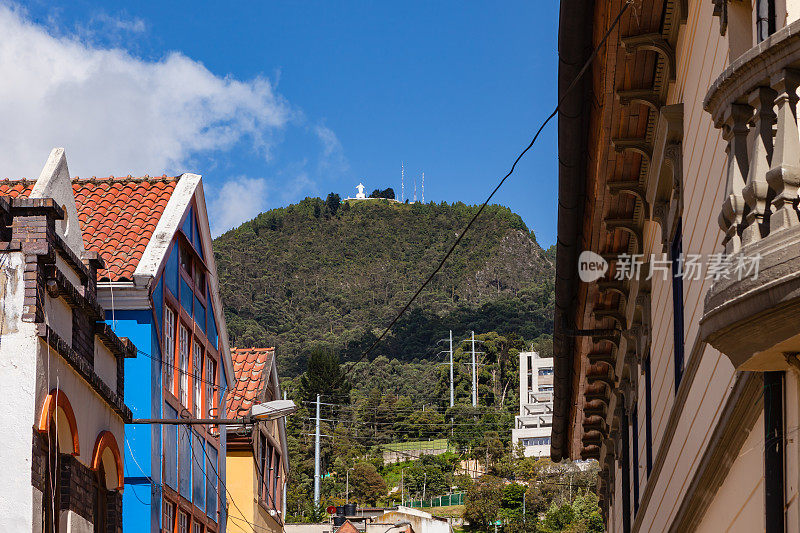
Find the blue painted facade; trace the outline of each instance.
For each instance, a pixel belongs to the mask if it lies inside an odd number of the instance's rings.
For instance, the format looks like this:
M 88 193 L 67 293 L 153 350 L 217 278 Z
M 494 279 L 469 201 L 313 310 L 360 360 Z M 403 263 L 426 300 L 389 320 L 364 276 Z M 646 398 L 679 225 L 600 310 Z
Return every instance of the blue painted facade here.
M 193 208 L 189 207 L 183 224 L 174 237 L 156 278 L 152 281 L 148 308 L 137 310 L 107 310 L 106 318 L 118 335 L 130 338 L 139 350 L 138 357 L 125 360 L 125 399 L 135 418 L 178 418 L 184 416 L 219 417 L 220 411 L 208 407 L 224 405 L 226 377 L 217 328 L 219 310 L 214 309 L 206 274 L 202 269 L 203 257 L 212 252 L 203 249 Z M 179 519 L 201 524 L 203 533 L 221 533 L 225 531 L 225 460 L 226 432 L 198 426 L 191 430 L 186 426 L 143 424 L 127 426 L 124 447 L 125 488 L 123 495 L 123 527 L 126 532 L 152 531 L 178 531 Z M 169 306 L 173 317 L 173 360 L 164 361 L 168 335 L 165 331 L 165 306 Z M 185 353 L 177 338 L 181 329 L 189 340 L 186 346 L 191 362 L 185 372 L 178 359 Z M 181 400 L 184 378 L 189 389 L 187 406 Z M 195 359 L 199 362 L 201 379 L 192 370 Z M 206 375 L 208 367 L 214 376 L 212 389 Z M 174 377 L 174 383 L 164 383 L 165 376 Z M 165 524 L 166 517 L 172 517 L 172 525 Z M 194 394 L 199 394 L 203 401 L 196 402 Z M 195 532 L 190 524 L 187 531 Z

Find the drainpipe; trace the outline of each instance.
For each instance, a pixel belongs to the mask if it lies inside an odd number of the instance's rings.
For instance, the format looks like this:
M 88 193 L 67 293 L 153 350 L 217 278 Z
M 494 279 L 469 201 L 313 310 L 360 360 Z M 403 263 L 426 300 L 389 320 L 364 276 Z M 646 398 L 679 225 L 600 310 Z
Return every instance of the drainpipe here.
M 776 31 L 776 17 L 775 0 L 757 0 L 757 6 L 756 4 L 757 14 L 756 26 L 757 30 L 757 40 L 759 43 L 763 41 Z
M 554 408 L 552 434 L 551 456 L 554 461 L 559 461 L 570 454 L 569 422 L 572 405 L 574 338 L 567 332 L 574 329 L 575 304 L 579 282 L 577 278 L 577 259 L 580 252 L 587 160 L 588 125 L 592 75 L 587 73 L 561 103 L 558 119 L 559 182 L 554 329 Z M 559 64 L 558 83 L 560 96 L 573 81 L 592 51 L 593 2 L 581 0 L 562 0 L 559 23 Z
M 784 504 L 785 500 L 784 487 L 785 468 L 784 461 L 784 426 L 783 422 L 784 414 L 784 372 L 778 371 L 764 372 L 764 443 L 765 524 L 765 533 L 781 533 L 785 532 L 784 521 Z

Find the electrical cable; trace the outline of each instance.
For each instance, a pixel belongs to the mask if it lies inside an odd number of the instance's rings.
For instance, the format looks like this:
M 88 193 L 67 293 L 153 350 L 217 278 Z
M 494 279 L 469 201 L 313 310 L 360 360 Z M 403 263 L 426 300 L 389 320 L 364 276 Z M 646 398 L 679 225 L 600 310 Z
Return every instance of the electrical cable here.
M 496 193 L 515 169 L 517 164 L 522 158 L 533 146 L 544 128 L 553 117 L 557 115 L 565 98 L 574 88 L 587 70 L 629 6 L 633 3 L 633 0 L 626 0 L 607 31 L 578 73 L 559 99 L 555 108 L 540 126 L 530 142 L 516 158 L 509 171 L 500 181 L 481 205 L 478 210 L 458 236 L 453 244 L 431 273 L 408 301 L 400 310 L 381 334 L 356 362 L 356 364 L 365 360 L 391 330 L 444 265 L 461 241 Z M 351 370 L 347 370 L 335 383 L 332 388 L 336 388 L 347 376 Z

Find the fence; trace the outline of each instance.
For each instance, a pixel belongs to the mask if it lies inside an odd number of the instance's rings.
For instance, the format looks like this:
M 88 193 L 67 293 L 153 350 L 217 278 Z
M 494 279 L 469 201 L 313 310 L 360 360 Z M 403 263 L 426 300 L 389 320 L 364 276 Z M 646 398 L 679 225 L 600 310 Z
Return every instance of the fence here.
M 464 499 L 464 493 L 454 493 L 433 498 L 429 500 L 416 500 L 406 501 L 405 505 L 409 507 L 420 508 L 439 507 L 457 505 L 463 505 Z

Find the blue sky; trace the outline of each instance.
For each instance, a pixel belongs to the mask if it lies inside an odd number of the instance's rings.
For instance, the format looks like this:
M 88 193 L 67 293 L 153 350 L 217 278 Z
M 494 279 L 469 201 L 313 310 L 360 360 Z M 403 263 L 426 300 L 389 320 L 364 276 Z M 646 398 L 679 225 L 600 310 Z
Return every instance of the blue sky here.
M 13 152 L 22 163 L 3 172 L 4 176 L 31 175 L 46 159 L 45 141 L 65 146 L 73 173 L 96 175 L 193 171 L 203 174 L 217 233 L 262 210 L 333 191 L 350 196 L 359 180 L 369 189 L 393 187 L 399 195 L 401 161 L 405 162 L 407 196 L 424 170 L 426 201 L 481 202 L 555 105 L 557 61 L 557 2 L 546 0 L 492 4 L 475 2 L 284 2 L 219 3 L 187 2 L 97 3 L 75 0 L 69 3 L 7 4 L 3 24 L 19 26 L 17 46 L 36 59 L 0 68 L 23 86 L 11 99 L 13 108 L 34 110 L 17 118 L 25 130 L 27 115 L 37 115 L 30 133 L 37 150 L 29 155 L 19 146 Z M 557 192 L 556 121 L 552 122 L 495 199 L 520 214 L 544 247 L 555 243 Z M 50 76 L 53 60 L 76 65 L 69 74 Z M 19 49 L 0 44 L 0 55 L 20 55 Z M 25 84 L 47 85 L 47 91 L 23 90 Z M 40 140 L 42 128 L 52 132 Z

